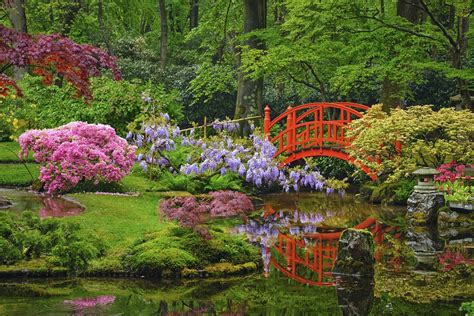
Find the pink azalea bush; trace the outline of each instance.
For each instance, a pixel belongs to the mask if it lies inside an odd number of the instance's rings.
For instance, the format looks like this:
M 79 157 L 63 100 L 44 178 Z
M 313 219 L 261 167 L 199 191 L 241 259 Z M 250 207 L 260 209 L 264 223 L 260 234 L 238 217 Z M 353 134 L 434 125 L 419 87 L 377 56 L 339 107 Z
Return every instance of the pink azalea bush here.
M 458 179 L 466 180 L 470 180 L 470 177 L 464 175 L 464 169 L 467 167 L 474 167 L 474 165 L 467 165 L 457 163 L 454 161 L 450 163 L 443 164 L 436 169 L 441 173 L 439 175 L 434 176 L 435 181 L 442 182 L 440 183 L 449 181 L 453 183 L 454 182 Z
M 27 131 L 18 138 L 21 149 L 20 158 L 27 157 L 29 150 L 33 150 L 35 161 L 41 164 L 40 175 L 39 179 L 43 184 L 45 191 L 51 194 L 62 192 L 72 189 L 82 180 L 88 180 L 97 184 L 102 181 L 107 182 L 119 181 L 130 172 L 135 160 L 135 153 L 136 147 L 128 145 L 126 140 L 116 135 L 115 130 L 107 125 L 97 124 L 90 124 L 82 122 L 73 122 L 55 129 L 35 130 Z

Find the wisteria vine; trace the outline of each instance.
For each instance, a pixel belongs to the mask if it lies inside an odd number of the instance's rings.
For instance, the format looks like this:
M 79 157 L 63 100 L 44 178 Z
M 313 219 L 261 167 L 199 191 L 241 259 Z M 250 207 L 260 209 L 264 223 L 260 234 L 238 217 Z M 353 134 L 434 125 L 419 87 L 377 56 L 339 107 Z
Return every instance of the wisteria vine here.
M 197 176 L 234 173 L 250 184 L 258 188 L 280 186 L 286 193 L 292 190 L 297 191 L 301 188 L 307 188 L 320 191 L 324 189 L 331 193 L 332 189 L 321 175 L 312 165 L 292 167 L 281 167 L 278 160 L 273 159 L 277 149 L 262 135 L 255 131 L 249 138 L 245 139 L 234 137 L 233 133 L 240 128 L 237 122 L 215 121 L 212 125 L 217 134 L 206 139 L 196 137 L 195 131 L 191 130 L 188 135 L 184 135 L 179 128 L 171 122 L 168 114 L 162 113 L 152 121 L 145 123 L 139 131 L 127 134 L 127 139 L 135 144 L 139 149 L 137 159 L 145 172 L 149 172 L 154 169 L 162 170 L 166 168 L 175 173 L 179 173 L 191 176 Z M 169 153 L 183 148 L 187 155 L 186 162 L 178 165 L 171 160 Z

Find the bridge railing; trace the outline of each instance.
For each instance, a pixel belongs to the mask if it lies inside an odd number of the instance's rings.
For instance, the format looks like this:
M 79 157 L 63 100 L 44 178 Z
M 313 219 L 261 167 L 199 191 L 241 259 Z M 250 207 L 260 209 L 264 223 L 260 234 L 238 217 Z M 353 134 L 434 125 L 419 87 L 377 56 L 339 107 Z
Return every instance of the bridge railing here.
M 334 148 L 341 151 L 349 145 L 351 140 L 346 135 L 346 131 L 350 122 L 354 119 L 362 116 L 361 110 L 366 110 L 368 107 L 359 104 L 344 102 L 338 103 L 311 103 L 298 106 L 294 108 L 290 106 L 286 111 L 271 121 L 269 107 L 265 107 L 264 126 L 264 132 L 269 138 L 271 142 L 275 144 L 278 149 L 276 156 L 283 154 L 290 154 L 296 151 L 313 148 L 319 148 L 322 155 L 324 147 Z M 282 125 L 281 131 L 275 136 L 271 136 L 271 128 L 277 125 Z

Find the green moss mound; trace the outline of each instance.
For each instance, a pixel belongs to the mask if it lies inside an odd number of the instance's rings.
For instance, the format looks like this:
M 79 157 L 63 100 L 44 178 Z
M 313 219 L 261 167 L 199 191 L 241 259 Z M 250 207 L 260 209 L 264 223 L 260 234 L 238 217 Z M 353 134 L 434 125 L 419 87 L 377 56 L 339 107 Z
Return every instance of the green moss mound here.
M 204 238 L 190 229 L 178 227 L 173 227 L 145 235 L 143 239 L 137 240 L 130 248 L 128 252 L 122 259 L 124 267 L 132 272 L 148 275 L 160 275 L 164 270 L 179 271 L 186 269 L 201 269 L 207 266 L 218 263 L 227 263 L 235 265 L 251 262 L 255 263 L 259 262 L 259 256 L 258 249 L 247 243 L 242 236 L 231 236 L 223 232 L 215 231 L 211 231 L 212 239 L 208 240 Z

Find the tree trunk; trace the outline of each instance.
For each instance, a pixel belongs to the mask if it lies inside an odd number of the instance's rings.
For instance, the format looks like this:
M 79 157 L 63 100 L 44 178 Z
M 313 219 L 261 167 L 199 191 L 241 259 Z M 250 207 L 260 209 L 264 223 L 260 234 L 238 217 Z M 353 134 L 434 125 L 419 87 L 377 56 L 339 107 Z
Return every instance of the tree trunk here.
M 463 69 L 462 58 L 464 54 L 467 49 L 468 41 L 466 35 L 469 30 L 469 17 L 458 17 L 458 36 L 457 40 L 458 44 L 458 48 L 452 50 L 452 63 L 454 68 L 459 70 Z M 465 109 L 471 109 L 471 98 L 468 83 L 465 79 L 457 79 L 457 83 L 461 98 L 460 108 Z
M 25 0 L 11 0 L 11 6 L 8 11 L 9 18 L 14 29 L 21 32 L 27 33 L 27 23 L 25 9 Z M 13 69 L 13 77 L 16 81 L 21 79 L 26 72 L 27 69 L 22 67 L 16 67 L 16 65 Z
M 246 117 L 250 115 L 252 109 L 256 109 L 259 114 L 263 115 L 263 108 L 262 104 L 263 100 L 263 78 L 255 80 L 247 78 L 245 73 L 240 69 L 241 65 L 241 50 L 236 50 L 237 56 L 236 58 L 239 69 L 238 80 L 238 87 L 235 113 L 234 117 L 237 119 Z M 244 0 L 244 33 L 249 33 L 256 30 L 261 29 L 266 27 L 266 0 Z M 252 37 L 247 39 L 244 44 L 249 46 L 250 49 L 264 49 L 264 43 L 256 37 Z M 243 134 L 248 134 L 248 124 L 243 124 Z
M 166 10 L 165 1 L 163 0 L 159 0 L 159 5 L 161 26 L 160 47 L 160 62 L 161 68 L 164 72 L 165 66 L 166 68 L 167 54 L 167 45 L 168 31 L 167 14 Z
M 380 101 L 383 105 L 383 110 L 389 114 L 391 109 L 404 106 L 402 93 L 406 84 L 392 78 L 388 73 L 383 80 L 381 97 Z M 398 16 L 402 17 L 415 24 L 422 22 L 426 18 L 426 14 L 420 8 L 419 0 L 397 0 L 396 12 Z M 385 8 L 385 3 L 381 0 L 381 7 Z
M 393 80 L 387 75 L 384 79 L 382 87 L 382 93 L 380 102 L 384 105 L 382 108 L 385 113 L 390 113 L 391 109 L 398 107 L 403 107 L 403 101 L 401 96 L 401 92 L 404 88 L 402 84 L 395 80 Z
M 108 53 L 112 55 L 112 49 L 109 40 L 108 34 L 108 30 L 106 29 L 104 21 L 103 0 L 98 0 L 98 19 L 99 31 L 101 32 L 103 40 L 107 48 Z
M 199 14 L 199 4 L 198 0 L 190 0 L 190 31 L 198 26 Z
M 396 12 L 398 16 L 403 17 L 409 21 L 415 24 L 417 24 L 425 20 L 426 19 L 426 15 L 423 10 L 420 9 L 421 5 L 419 0 L 398 0 L 397 3 L 397 12 Z
M 63 8 L 64 12 L 62 20 L 62 29 L 61 33 L 64 37 L 65 36 L 69 35 L 70 31 L 71 31 L 72 25 L 77 15 L 82 7 L 82 4 L 80 0 L 70 0 Z

